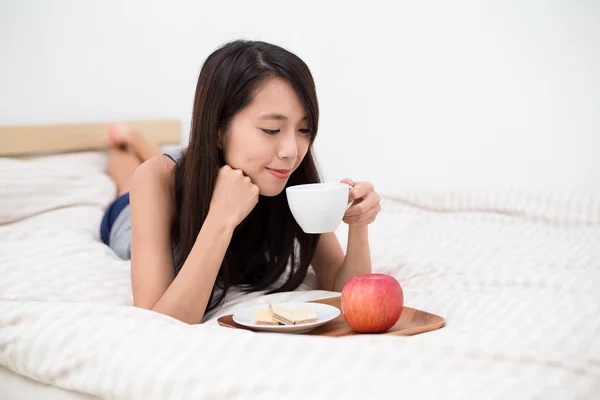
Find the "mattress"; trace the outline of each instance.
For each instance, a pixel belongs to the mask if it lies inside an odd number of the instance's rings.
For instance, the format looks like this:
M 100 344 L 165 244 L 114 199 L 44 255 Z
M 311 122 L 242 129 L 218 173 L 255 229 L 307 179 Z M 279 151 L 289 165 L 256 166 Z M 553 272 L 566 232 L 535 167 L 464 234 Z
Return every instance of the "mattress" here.
M 188 325 L 164 315 L 133 307 L 128 262 L 121 260 L 98 240 L 98 228 L 104 209 L 115 194 L 115 187 L 103 172 L 105 160 L 100 152 L 29 160 L 0 159 L 0 359 L 0 366 L 27 380 L 60 390 L 112 399 L 223 398 L 255 399 L 276 398 L 374 398 L 396 396 L 424 399 L 505 398 L 583 399 L 597 397 L 600 392 L 600 239 L 600 197 L 594 194 L 409 188 L 396 183 L 381 189 L 383 211 L 369 230 L 374 271 L 394 275 L 403 286 L 406 304 L 446 317 L 444 329 L 410 337 L 371 335 L 337 338 L 279 334 L 260 334 L 220 327 L 215 319 L 240 307 L 271 301 L 301 301 L 336 296 L 340 293 L 317 290 L 312 271 L 298 291 L 270 295 L 232 291 L 222 306 L 207 316 L 204 324 Z M 347 229 L 342 225 L 336 234 L 345 249 Z
M 34 399 L 53 400 L 89 400 L 98 399 L 98 397 L 80 393 L 65 390 L 58 387 L 39 382 L 18 374 L 1 366 L 0 369 L 0 399 L 5 400 L 30 400 Z

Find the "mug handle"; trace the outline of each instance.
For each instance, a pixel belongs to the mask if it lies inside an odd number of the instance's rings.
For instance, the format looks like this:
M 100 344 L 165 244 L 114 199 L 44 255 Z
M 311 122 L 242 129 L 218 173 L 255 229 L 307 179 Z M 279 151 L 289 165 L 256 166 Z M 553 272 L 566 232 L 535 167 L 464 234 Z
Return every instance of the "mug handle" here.
M 350 201 L 348 201 L 348 203 L 345 209 L 346 212 L 354 203 L 354 200 Z M 353 188 L 352 186 L 348 185 L 349 191 Z
M 354 201 L 353 199 L 353 201 L 349 201 L 345 209 L 346 212 L 352 205 L 353 205 Z

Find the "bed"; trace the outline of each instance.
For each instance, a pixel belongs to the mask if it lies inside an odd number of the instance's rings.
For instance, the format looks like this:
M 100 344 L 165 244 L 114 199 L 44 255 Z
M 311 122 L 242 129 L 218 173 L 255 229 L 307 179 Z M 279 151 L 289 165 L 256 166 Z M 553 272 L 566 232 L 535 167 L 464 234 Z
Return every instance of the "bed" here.
M 51 399 L 324 398 L 513 399 L 588 399 L 600 397 L 600 198 L 597 194 L 424 188 L 393 183 L 378 185 L 383 211 L 370 229 L 373 270 L 394 275 L 403 286 L 406 305 L 444 316 L 447 325 L 439 330 L 409 337 L 370 335 L 339 338 L 257 333 L 220 327 L 215 319 L 241 307 L 269 301 L 301 301 L 340 296 L 336 293 L 318 290 L 312 271 L 297 291 L 271 295 L 230 293 L 223 306 L 211 313 L 204 324 L 190 326 L 166 316 L 133 307 L 128 262 L 121 260 L 99 241 L 98 228 L 104 209 L 115 196 L 115 185 L 104 172 L 106 160 L 100 138 L 107 124 L 0 127 L 0 399 L 42 398 Z M 179 144 L 179 122 L 163 121 L 131 121 L 154 140 L 166 146 Z M 344 247 L 348 230 L 342 225 L 337 234 Z

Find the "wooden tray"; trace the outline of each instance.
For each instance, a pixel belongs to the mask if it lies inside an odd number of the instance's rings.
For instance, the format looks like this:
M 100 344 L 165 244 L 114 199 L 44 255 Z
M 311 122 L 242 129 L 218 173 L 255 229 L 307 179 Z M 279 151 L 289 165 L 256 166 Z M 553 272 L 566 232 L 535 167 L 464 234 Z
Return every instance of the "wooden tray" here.
M 439 316 L 423 311 L 405 306 L 397 323 L 389 330 L 382 334 L 408 336 L 440 329 L 445 325 L 445 319 Z M 342 314 L 337 318 L 311 331 L 304 334 L 307 335 L 313 335 L 337 337 L 355 335 L 359 334 L 351 329 L 346 322 Z M 225 315 L 217 319 L 219 325 L 230 328 L 238 329 L 253 330 L 233 322 L 233 315 Z M 320 303 L 334 306 L 341 310 L 341 297 L 335 297 L 314 301 L 314 303 Z

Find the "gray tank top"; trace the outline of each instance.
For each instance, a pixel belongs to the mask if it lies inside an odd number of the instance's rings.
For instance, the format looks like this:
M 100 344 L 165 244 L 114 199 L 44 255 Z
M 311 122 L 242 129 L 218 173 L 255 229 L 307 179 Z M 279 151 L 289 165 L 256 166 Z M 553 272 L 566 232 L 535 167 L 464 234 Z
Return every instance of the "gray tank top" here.
M 163 154 L 175 162 L 179 168 L 179 166 L 180 162 L 183 155 L 183 149 L 179 148 L 174 149 L 170 150 L 164 152 Z

